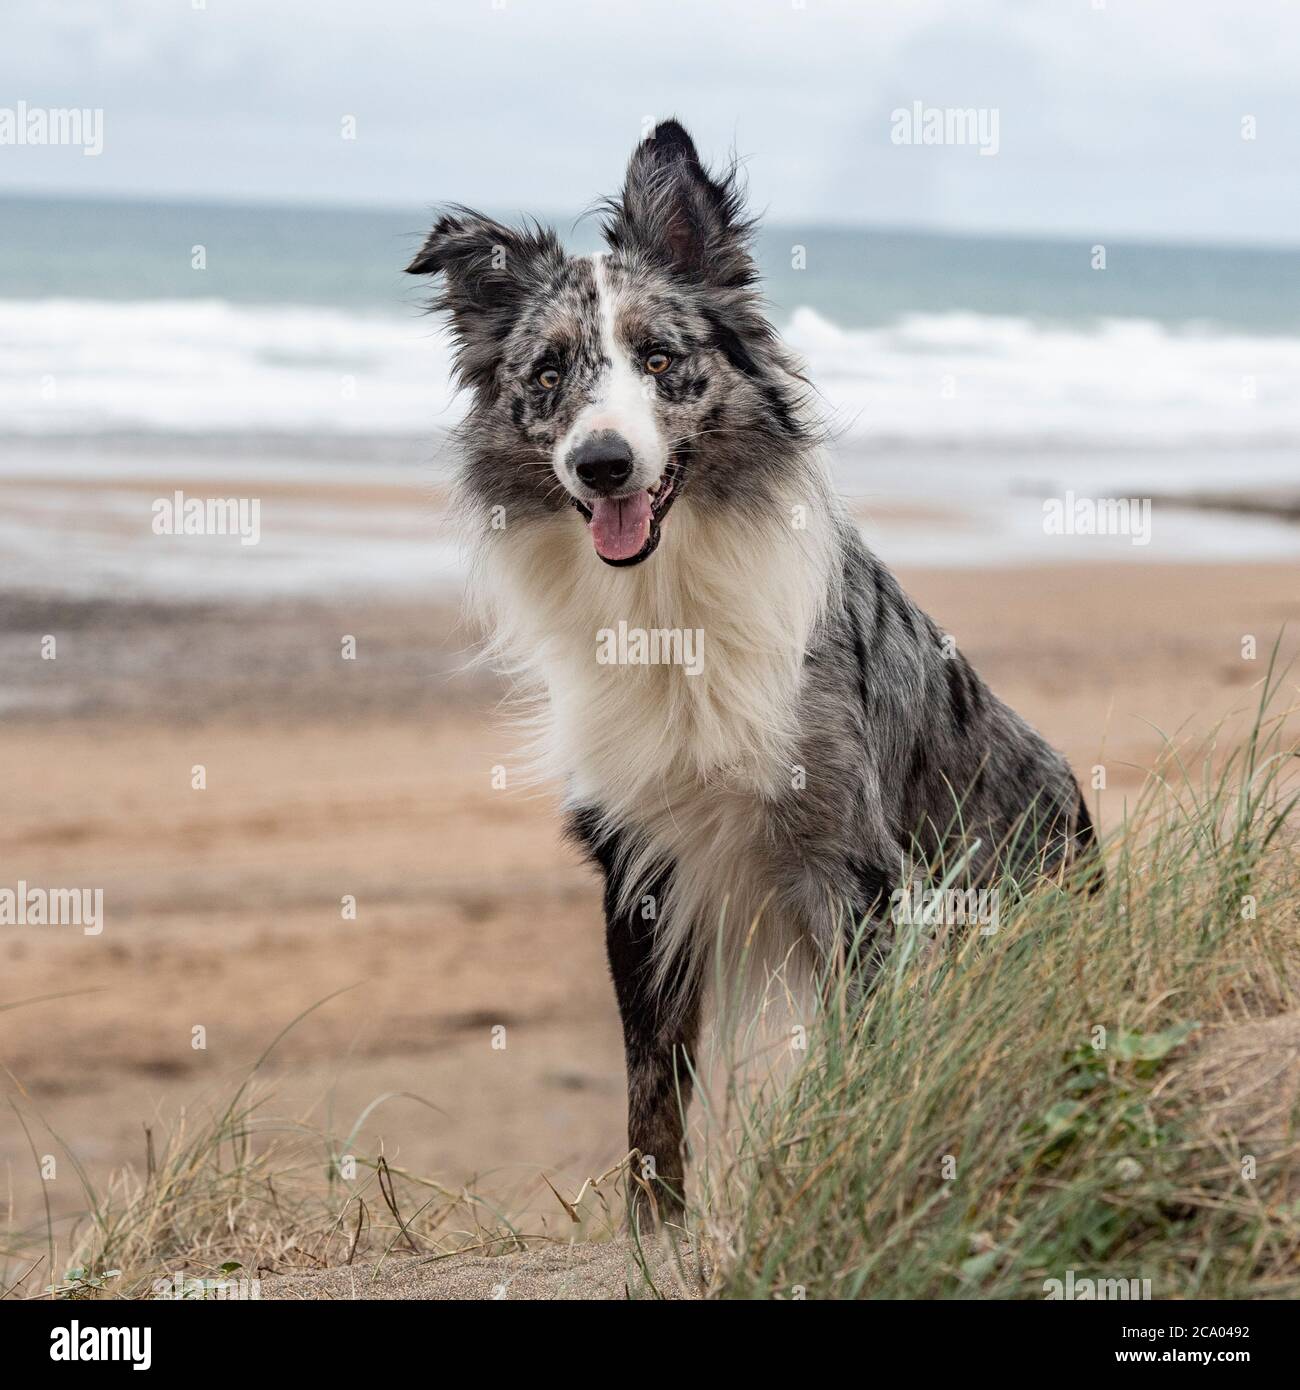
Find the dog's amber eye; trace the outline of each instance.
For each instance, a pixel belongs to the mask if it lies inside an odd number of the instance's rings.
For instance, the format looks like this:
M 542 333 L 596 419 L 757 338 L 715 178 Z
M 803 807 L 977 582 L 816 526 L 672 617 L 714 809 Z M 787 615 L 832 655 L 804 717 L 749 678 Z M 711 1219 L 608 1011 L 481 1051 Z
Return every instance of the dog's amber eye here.
M 552 367 L 539 372 L 535 378 L 538 385 L 548 391 L 553 390 L 559 385 L 561 378 L 560 373 Z
M 647 355 L 644 360 L 645 371 L 656 375 L 661 374 L 667 370 L 671 363 L 671 358 L 665 353 L 656 351 Z

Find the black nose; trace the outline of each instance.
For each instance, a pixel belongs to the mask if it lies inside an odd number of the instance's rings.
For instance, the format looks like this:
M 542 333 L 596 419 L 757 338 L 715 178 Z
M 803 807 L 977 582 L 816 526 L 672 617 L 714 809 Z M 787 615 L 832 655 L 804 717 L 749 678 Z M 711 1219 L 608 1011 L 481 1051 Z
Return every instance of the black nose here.
M 625 484 L 633 472 L 633 455 L 630 445 L 617 433 L 608 430 L 594 433 L 569 453 L 569 459 L 579 481 L 600 495 L 609 495 Z

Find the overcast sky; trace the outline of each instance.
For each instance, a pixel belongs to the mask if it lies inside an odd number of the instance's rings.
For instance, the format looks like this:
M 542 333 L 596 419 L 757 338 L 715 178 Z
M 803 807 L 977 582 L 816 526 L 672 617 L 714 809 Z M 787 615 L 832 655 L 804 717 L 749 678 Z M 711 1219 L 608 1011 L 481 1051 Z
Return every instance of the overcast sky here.
M 754 201 L 774 219 L 1225 240 L 1300 241 L 1300 5 L 1284 0 L 384 0 L 11 0 L 0 23 L 0 106 L 103 108 L 104 153 L 0 145 L 0 190 L 424 205 L 453 199 L 505 211 L 572 212 L 612 190 L 645 120 L 677 113 L 715 159 L 734 147 L 746 159 Z M 997 116 L 998 151 L 892 143 L 891 113 L 919 101 L 928 107 L 983 108 Z M 344 118 L 355 117 L 355 140 L 343 139 Z M 1246 117 L 1255 119 L 1256 139 L 1241 138 Z

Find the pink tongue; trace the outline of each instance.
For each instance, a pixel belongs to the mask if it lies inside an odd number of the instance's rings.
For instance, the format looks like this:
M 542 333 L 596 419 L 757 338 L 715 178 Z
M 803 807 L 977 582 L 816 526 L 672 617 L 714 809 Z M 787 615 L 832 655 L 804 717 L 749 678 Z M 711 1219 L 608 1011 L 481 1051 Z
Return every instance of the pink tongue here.
M 640 491 L 630 496 L 617 499 L 602 498 L 594 501 L 590 529 L 596 551 L 603 558 L 611 560 L 624 560 L 636 556 L 648 541 L 651 518 L 651 501 L 647 491 Z

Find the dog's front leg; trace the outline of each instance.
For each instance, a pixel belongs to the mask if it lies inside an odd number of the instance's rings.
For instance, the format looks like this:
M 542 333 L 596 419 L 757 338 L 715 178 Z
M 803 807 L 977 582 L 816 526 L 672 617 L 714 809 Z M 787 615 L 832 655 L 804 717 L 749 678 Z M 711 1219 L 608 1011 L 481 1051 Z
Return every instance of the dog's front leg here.
M 607 950 L 622 1020 L 626 1058 L 628 1143 L 633 1154 L 629 1188 L 629 1221 L 645 1230 L 654 1218 L 672 1221 L 681 1219 L 684 1205 L 684 1116 L 691 1097 L 700 1002 L 698 984 L 685 968 L 677 969 L 667 989 L 656 988 L 654 980 L 655 920 L 643 920 L 639 909 L 619 910 L 616 885 L 609 884 L 606 895 Z

